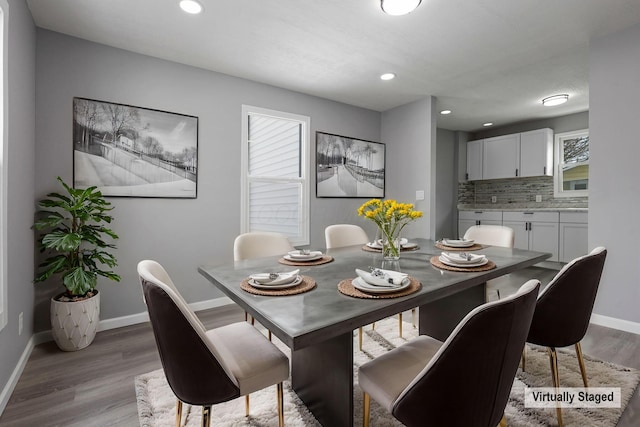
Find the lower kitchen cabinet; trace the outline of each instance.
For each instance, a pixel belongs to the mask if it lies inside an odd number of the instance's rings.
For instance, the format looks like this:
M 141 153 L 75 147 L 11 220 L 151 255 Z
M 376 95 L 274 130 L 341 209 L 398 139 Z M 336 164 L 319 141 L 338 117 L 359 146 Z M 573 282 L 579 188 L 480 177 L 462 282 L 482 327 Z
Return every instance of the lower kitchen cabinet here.
M 515 233 L 515 248 L 543 252 L 547 252 L 552 254 L 548 261 L 559 261 L 559 212 L 525 212 L 503 212 L 503 225 L 514 229 Z
M 585 255 L 589 252 L 588 243 L 588 214 L 581 212 L 560 212 L 559 237 L 559 260 L 562 262 L 569 262 L 578 257 Z
M 502 225 L 503 211 L 459 211 L 458 220 L 458 236 L 454 237 L 463 237 L 467 229 L 475 225 Z

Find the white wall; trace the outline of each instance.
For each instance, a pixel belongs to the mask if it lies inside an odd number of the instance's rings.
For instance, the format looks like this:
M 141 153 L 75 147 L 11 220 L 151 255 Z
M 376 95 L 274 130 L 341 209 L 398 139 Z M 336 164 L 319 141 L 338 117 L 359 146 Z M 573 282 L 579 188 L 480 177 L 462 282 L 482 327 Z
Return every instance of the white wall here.
M 430 97 L 386 111 L 382 115 L 382 141 L 387 144 L 387 168 L 386 197 L 407 203 L 415 203 L 416 209 L 424 211 L 424 216 L 406 227 L 403 234 L 409 237 L 418 237 L 429 238 L 435 234 L 434 192 L 435 180 L 435 137 L 436 131 L 434 113 L 435 98 Z M 415 198 L 417 189 L 425 192 L 425 199 L 417 202 Z
M 8 15 L 8 99 L 8 137 L 5 142 L 8 146 L 7 158 L 3 159 L 3 165 L 8 171 L 7 195 L 7 220 L 8 228 L 6 237 L 8 249 L 6 269 L 8 292 L 8 323 L 0 333 L 0 384 L 3 389 L 0 399 L 0 412 L 4 407 L 10 388 L 6 387 L 9 382 L 18 380 L 12 375 L 26 347 L 32 332 L 33 318 L 33 290 L 34 242 L 33 233 L 30 227 L 33 219 L 34 205 L 34 159 L 36 36 L 35 27 L 24 0 L 10 0 Z M 18 336 L 18 316 L 22 311 L 24 318 L 23 334 Z
M 599 315 L 640 323 L 640 252 L 637 245 L 640 240 L 640 228 L 637 224 L 640 211 L 640 192 L 638 188 L 640 181 L 640 135 L 638 128 L 640 89 L 640 24 L 624 31 L 592 41 L 590 48 L 590 116 L 589 120 L 590 138 L 589 241 L 589 247 L 604 246 L 609 250 L 594 312 Z
M 76 96 L 186 114 L 199 117 L 199 170 L 197 199 L 164 199 L 110 198 L 115 207 L 113 228 L 119 235 L 117 255 L 122 283 L 101 282 L 99 286 L 102 292 L 102 319 L 109 319 L 145 311 L 136 273 L 136 264 L 140 259 L 153 258 L 164 264 L 189 302 L 205 301 L 222 295 L 195 271 L 198 265 L 207 262 L 231 262 L 233 240 L 240 231 L 240 173 L 241 105 L 245 104 L 310 116 L 312 136 L 310 170 L 313 171 L 310 226 L 312 247 L 324 247 L 324 227 L 332 223 L 347 222 L 370 226 L 356 212 L 363 199 L 315 199 L 315 130 L 323 131 L 373 141 L 380 141 L 380 113 L 204 70 L 133 53 L 38 29 L 37 108 L 36 198 L 56 189 L 55 177 L 59 175 L 69 182 L 72 177 L 72 98 Z M 52 285 L 36 286 L 36 331 L 49 329 L 48 298 L 62 289 Z

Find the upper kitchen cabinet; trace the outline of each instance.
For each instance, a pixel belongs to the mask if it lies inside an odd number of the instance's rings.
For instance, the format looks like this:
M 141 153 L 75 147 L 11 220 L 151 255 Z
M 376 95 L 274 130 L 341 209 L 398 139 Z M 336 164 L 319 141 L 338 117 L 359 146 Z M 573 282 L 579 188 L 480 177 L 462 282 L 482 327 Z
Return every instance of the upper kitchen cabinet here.
M 466 180 L 479 180 L 483 179 L 483 140 L 476 140 L 467 142 L 467 163 Z
M 526 132 L 518 133 L 471 141 L 467 142 L 467 180 L 514 178 L 519 177 L 553 176 L 553 133 L 551 129 L 546 128 Z
M 483 156 L 483 179 L 491 179 L 510 178 L 518 176 L 520 160 L 520 134 L 511 134 L 502 136 L 484 139 Z
M 553 176 L 553 130 L 546 128 L 537 130 L 526 132 L 520 134 L 520 176 L 524 177 L 543 176 Z

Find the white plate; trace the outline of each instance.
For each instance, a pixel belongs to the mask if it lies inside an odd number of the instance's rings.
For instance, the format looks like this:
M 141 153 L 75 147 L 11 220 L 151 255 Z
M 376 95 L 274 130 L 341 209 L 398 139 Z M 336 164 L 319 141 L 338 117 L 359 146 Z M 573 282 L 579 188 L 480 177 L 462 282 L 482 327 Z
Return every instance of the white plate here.
M 375 249 L 382 249 L 382 245 L 380 243 L 376 242 L 368 242 L 366 245 L 367 247 Z
M 402 244 L 401 247 L 403 249 L 412 249 L 417 247 L 418 246 L 417 243 L 405 243 L 407 244 Z
M 369 284 L 359 277 L 357 277 L 352 280 L 352 285 L 356 288 L 362 291 L 370 293 L 390 293 L 397 292 L 404 289 L 408 287 L 412 283 L 408 277 L 403 280 L 401 285 L 396 287 L 381 287 Z
M 320 259 L 324 256 L 322 253 L 318 253 L 311 255 L 307 256 L 303 256 L 287 254 L 283 256 L 284 259 L 295 262 L 305 262 L 314 261 Z
M 474 240 L 463 240 L 447 239 L 443 239 L 441 242 L 443 245 L 451 247 L 461 247 L 459 248 L 469 247 L 473 246 L 475 244 Z
M 249 279 L 248 282 L 252 287 L 260 289 L 284 289 L 292 287 L 299 285 L 302 281 L 302 278 L 299 274 L 293 281 L 288 283 L 275 285 L 261 284 L 252 279 Z
M 456 263 L 440 255 L 439 259 L 442 263 L 453 267 L 470 268 L 482 266 L 488 263 L 488 259 L 486 257 L 480 262 L 473 264 L 462 264 Z

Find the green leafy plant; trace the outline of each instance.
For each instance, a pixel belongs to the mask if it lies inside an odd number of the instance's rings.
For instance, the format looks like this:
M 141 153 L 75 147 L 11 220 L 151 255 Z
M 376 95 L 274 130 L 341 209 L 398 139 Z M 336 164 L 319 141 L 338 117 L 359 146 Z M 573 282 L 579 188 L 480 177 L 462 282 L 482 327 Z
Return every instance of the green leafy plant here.
M 113 218 L 109 213 L 113 208 L 110 202 L 106 201 L 101 192 L 96 190 L 95 186 L 84 189 L 73 189 L 59 177 L 57 179 L 66 190 L 66 194 L 51 193 L 37 203 L 41 210 L 33 226 L 34 229 L 46 231 L 38 239 L 40 252 L 48 251 L 49 256 L 40 264 L 34 282 L 43 282 L 53 275 L 60 274 L 68 295 L 75 297 L 84 295 L 96 289 L 98 275 L 119 282 L 121 277 L 106 267 L 113 268 L 117 266 L 116 258 L 106 250 L 117 248 L 112 244 L 107 242 L 104 238 L 118 239 L 118 235 L 104 225 L 111 223 Z

